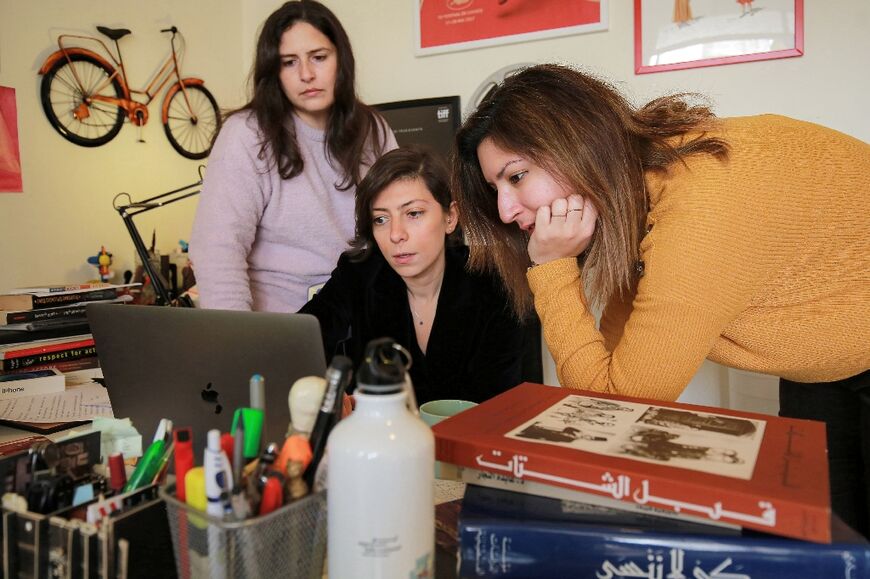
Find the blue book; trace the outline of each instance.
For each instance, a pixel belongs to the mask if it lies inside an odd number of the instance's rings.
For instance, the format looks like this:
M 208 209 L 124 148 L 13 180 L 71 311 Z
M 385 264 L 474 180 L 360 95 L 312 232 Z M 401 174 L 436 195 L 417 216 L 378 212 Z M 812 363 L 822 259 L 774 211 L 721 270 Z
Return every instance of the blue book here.
M 464 578 L 483 577 L 524 578 L 555 577 L 576 577 L 604 579 L 630 577 L 654 579 L 700 579 L 833 578 L 854 579 L 870 577 L 870 543 L 835 517 L 832 518 L 833 544 L 812 543 L 746 530 L 739 534 L 727 533 L 718 528 L 699 525 L 672 524 L 671 520 L 661 518 L 652 526 L 630 519 L 621 520 L 621 513 L 588 512 L 575 503 L 468 485 L 458 523 L 459 549 L 459 576 Z

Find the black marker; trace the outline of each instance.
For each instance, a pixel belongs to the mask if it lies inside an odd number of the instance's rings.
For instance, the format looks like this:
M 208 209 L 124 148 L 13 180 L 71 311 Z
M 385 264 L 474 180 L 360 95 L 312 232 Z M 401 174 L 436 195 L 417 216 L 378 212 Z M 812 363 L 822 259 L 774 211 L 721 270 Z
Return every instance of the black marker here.
M 350 383 L 352 372 L 352 363 L 350 359 L 341 355 L 335 355 L 325 375 L 327 382 L 322 403 L 309 438 L 312 451 L 312 459 L 305 472 L 304 479 L 309 488 L 313 488 L 315 478 L 318 466 L 322 459 L 324 454 L 329 433 L 338 420 L 341 411 L 344 394 Z

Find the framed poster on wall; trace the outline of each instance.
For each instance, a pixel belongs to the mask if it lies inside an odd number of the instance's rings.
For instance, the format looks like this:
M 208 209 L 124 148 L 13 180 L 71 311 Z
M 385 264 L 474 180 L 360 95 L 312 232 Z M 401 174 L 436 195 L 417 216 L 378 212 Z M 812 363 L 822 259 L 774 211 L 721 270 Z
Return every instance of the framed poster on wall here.
M 640 74 L 798 56 L 803 55 L 803 0 L 635 0 L 635 73 Z
M 15 94 L 14 88 L 0 86 L 0 192 L 22 192 L 23 188 L 18 135 L 18 127 Z
M 607 30 L 608 0 L 416 0 L 415 28 L 416 52 L 418 56 L 470 49 L 603 30 Z

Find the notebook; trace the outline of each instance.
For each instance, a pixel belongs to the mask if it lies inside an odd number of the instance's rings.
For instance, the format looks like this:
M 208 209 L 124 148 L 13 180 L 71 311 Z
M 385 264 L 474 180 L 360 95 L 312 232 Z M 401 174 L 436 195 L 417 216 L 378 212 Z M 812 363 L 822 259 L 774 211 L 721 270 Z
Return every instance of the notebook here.
M 189 426 L 193 428 L 195 457 L 202 457 L 208 430 L 214 428 L 229 433 L 234 409 L 249 406 L 249 382 L 252 374 L 261 374 L 265 379 L 266 404 L 262 447 L 269 442 L 283 442 L 289 422 L 288 395 L 292 383 L 304 376 L 324 376 L 326 367 L 318 320 L 311 315 L 108 304 L 87 305 L 87 314 L 115 417 L 131 419 L 143 438 L 143 445 L 150 443 L 161 418 L 170 418 L 176 427 Z

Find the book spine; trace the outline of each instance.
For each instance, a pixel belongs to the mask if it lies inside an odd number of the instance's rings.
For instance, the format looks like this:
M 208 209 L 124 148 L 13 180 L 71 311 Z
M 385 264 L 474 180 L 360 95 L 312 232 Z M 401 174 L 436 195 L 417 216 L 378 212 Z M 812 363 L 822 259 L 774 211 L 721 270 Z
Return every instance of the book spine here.
M 739 526 L 670 511 L 618 500 L 611 498 L 581 492 L 554 485 L 549 485 L 532 481 L 464 467 L 458 467 L 458 478 L 463 482 L 488 488 L 540 497 L 577 502 L 612 509 L 645 517 L 661 517 L 674 521 L 684 521 L 689 525 L 700 524 L 724 529 L 737 530 Z
M 71 293 L 59 293 L 55 295 L 34 295 L 32 298 L 32 309 L 49 308 L 66 304 L 112 299 L 117 297 L 117 288 L 105 288 L 94 290 Z
M 26 378 L 8 381 L 0 381 L 0 400 L 5 400 L 30 396 L 37 396 L 56 393 L 65 391 L 65 377 L 59 373 L 54 374 L 47 371 L 42 372 L 34 372 L 33 378 Z
M 82 318 L 86 318 L 86 304 L 78 304 L 67 307 L 40 309 L 10 312 L 0 315 L 0 325 L 24 323 L 59 319 Z
M 0 372 L 0 376 L 7 374 L 15 374 L 47 369 L 56 369 L 62 373 L 66 373 L 92 369 L 100 367 L 98 358 L 95 354 L 81 358 L 43 363 L 38 363 L 27 367 L 5 372 Z
M 93 337 L 81 340 L 77 340 L 63 343 L 50 344 L 42 346 L 7 351 L 0 354 L 0 359 L 8 359 L 25 357 L 45 353 L 55 352 L 73 349 L 89 347 L 94 345 Z
M 690 515 L 715 522 L 723 522 L 774 534 L 823 543 L 830 543 L 830 511 L 826 505 L 811 505 L 782 500 L 776 496 L 733 492 L 722 486 L 712 488 L 699 484 L 691 477 L 679 479 L 656 475 L 652 473 L 639 475 L 603 465 L 562 460 L 555 457 L 538 457 L 528 456 L 506 446 L 483 447 L 475 440 L 455 440 L 439 437 L 436 432 L 436 459 L 451 464 L 543 483 L 628 502 Z
M 459 577 L 698 577 L 739 577 L 757 579 L 791 577 L 866 577 L 870 570 L 870 552 L 865 545 L 838 544 L 824 545 L 785 540 L 708 537 L 692 535 L 645 533 L 637 529 L 556 523 L 506 521 L 498 518 L 459 515 Z
M 39 364 L 47 364 L 59 361 L 73 360 L 96 355 L 96 349 L 94 345 L 82 348 L 75 348 L 61 351 L 38 354 L 16 358 L 8 359 L 0 361 L 0 370 L 7 371 L 30 367 Z
M 80 291 L 98 289 L 107 287 L 109 284 L 102 282 L 96 283 L 87 283 L 71 285 L 63 285 L 39 287 L 23 288 L 16 289 L 9 292 L 11 295 L 15 295 L 29 293 L 57 293 L 75 291 Z

